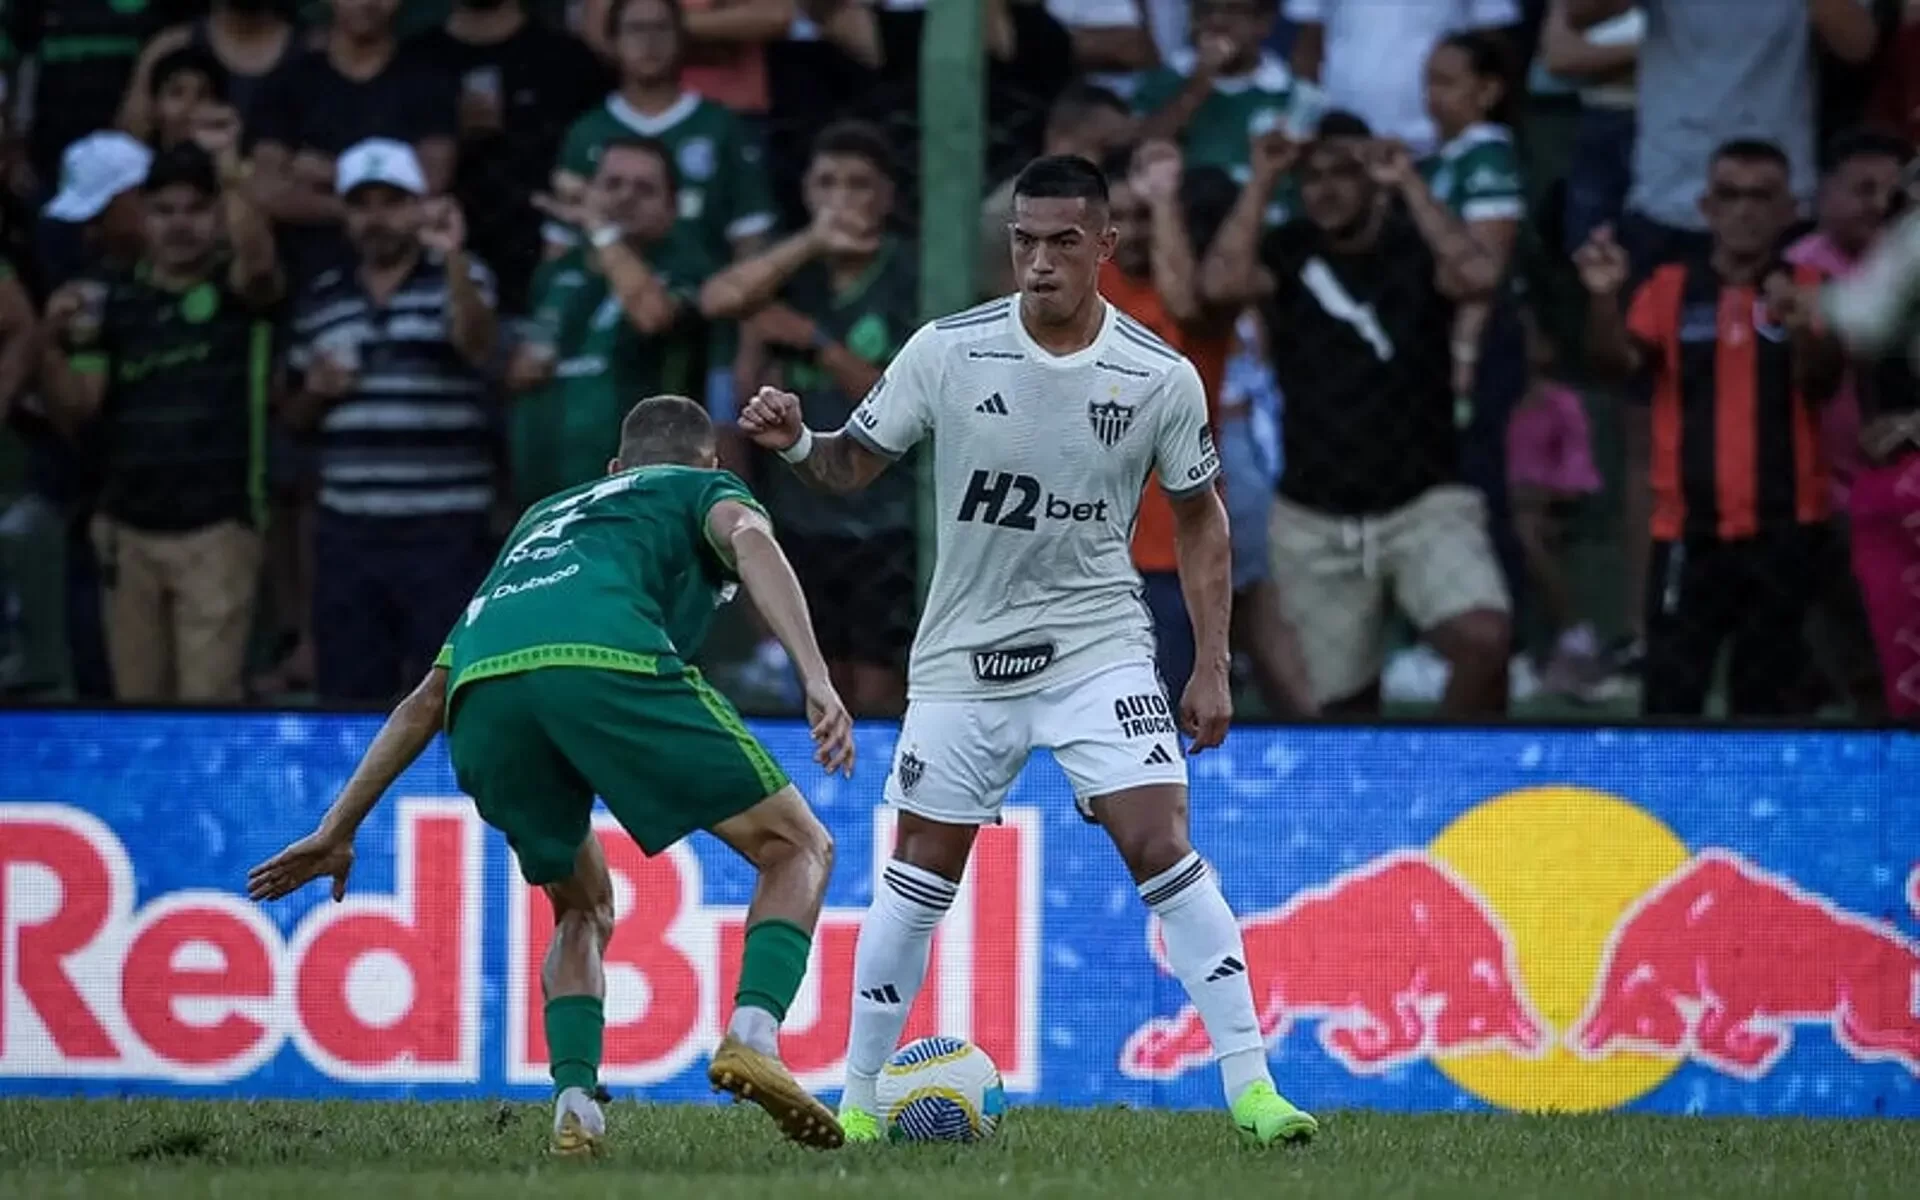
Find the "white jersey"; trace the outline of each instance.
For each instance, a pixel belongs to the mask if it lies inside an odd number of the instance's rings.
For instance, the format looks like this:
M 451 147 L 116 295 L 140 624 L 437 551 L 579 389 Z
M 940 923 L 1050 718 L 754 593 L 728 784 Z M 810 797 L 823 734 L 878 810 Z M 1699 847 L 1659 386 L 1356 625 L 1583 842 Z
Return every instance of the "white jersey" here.
M 1065 357 L 1043 350 L 1024 330 L 1016 294 L 931 323 L 914 334 L 849 420 L 845 432 L 875 452 L 894 459 L 931 436 L 938 540 L 934 579 L 913 647 L 909 675 L 911 697 L 1023 695 L 1128 659 L 1152 659 L 1155 646 L 1129 544 L 1144 482 L 1155 469 L 1168 496 L 1178 499 L 1211 487 L 1219 469 L 1202 384 L 1193 364 L 1158 337 L 1110 305 L 1093 344 Z

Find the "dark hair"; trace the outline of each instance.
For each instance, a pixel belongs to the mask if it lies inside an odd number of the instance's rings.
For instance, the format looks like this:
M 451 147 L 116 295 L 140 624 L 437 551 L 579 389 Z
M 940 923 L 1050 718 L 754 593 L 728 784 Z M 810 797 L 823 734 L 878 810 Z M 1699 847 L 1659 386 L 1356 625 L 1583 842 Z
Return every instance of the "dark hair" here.
M 683 396 L 667 394 L 645 398 L 631 409 L 622 422 L 618 458 L 621 465 L 628 468 L 656 464 L 696 465 L 712 449 L 715 437 L 713 425 L 704 407 Z
M 605 37 L 611 43 L 617 39 L 619 25 L 625 11 L 635 0 L 612 0 L 606 15 Z M 676 33 L 684 43 L 685 35 L 684 14 L 680 0 L 655 0 L 668 8 Z
M 1015 198 L 1080 199 L 1103 205 L 1108 204 L 1109 188 L 1107 176 L 1090 160 L 1074 155 L 1052 155 L 1033 159 L 1016 177 L 1013 194 Z
M 1196 256 L 1203 256 L 1226 222 L 1237 202 L 1240 188 L 1226 168 L 1215 166 L 1200 166 L 1186 168 L 1180 184 L 1180 199 L 1190 238 Z
M 1488 114 L 1488 120 L 1500 124 L 1511 125 L 1516 95 L 1513 64 L 1505 42 L 1496 35 L 1482 31 L 1464 31 L 1450 34 L 1438 46 L 1459 50 L 1467 59 L 1470 71 L 1480 79 L 1498 82 L 1501 86 L 1500 97 Z
M 1757 163 L 1770 163 L 1787 172 L 1791 171 L 1790 161 L 1785 151 L 1776 142 L 1760 139 L 1733 139 L 1720 144 L 1711 155 L 1710 166 L 1726 160 L 1752 164 Z
M 601 144 L 595 172 L 600 164 L 605 162 L 613 151 L 624 149 L 648 154 L 659 160 L 663 168 L 670 192 L 677 194 L 679 183 L 678 169 L 672 149 L 663 141 L 654 137 L 638 135 L 623 135 L 609 140 Z
M 1903 137 L 1875 128 L 1858 128 L 1845 131 L 1835 136 L 1825 147 L 1822 168 L 1825 174 L 1833 174 L 1857 158 L 1886 158 L 1904 166 L 1915 157 L 1913 148 Z
M 1069 86 L 1055 99 L 1048 111 L 1046 124 L 1049 131 L 1079 123 L 1094 112 L 1107 110 L 1124 117 L 1131 116 L 1131 111 L 1125 100 L 1112 90 L 1097 85 L 1078 83 Z
M 869 122 L 855 119 L 847 119 L 834 122 L 822 129 L 811 144 L 811 159 L 826 156 L 840 156 L 856 158 L 866 161 L 890 180 L 897 179 L 893 150 L 884 132 L 877 126 Z
M 206 150 L 195 142 L 182 142 L 154 156 L 142 186 L 143 191 L 151 193 L 176 185 L 189 186 L 209 197 L 217 196 L 221 189 L 218 169 Z
M 1371 126 L 1364 118 L 1348 110 L 1332 109 L 1323 114 L 1315 130 L 1315 141 L 1342 138 L 1370 139 L 1374 135 Z
M 199 73 L 207 79 L 214 100 L 224 103 L 227 98 L 229 73 L 225 67 L 210 51 L 196 45 L 185 45 L 161 56 L 154 64 L 150 72 L 148 90 L 150 98 L 157 98 L 167 83 L 173 76 L 185 73 Z

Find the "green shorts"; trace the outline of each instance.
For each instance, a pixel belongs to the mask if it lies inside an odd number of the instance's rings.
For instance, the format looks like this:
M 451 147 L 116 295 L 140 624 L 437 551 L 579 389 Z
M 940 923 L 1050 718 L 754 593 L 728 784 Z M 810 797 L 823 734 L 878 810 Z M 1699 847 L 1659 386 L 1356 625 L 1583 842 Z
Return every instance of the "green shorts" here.
M 788 777 L 744 724 L 734 708 L 695 671 L 657 676 L 594 668 L 550 667 L 465 683 L 455 695 L 447 736 L 457 782 L 476 802 L 481 817 L 506 835 L 527 882 L 541 886 L 570 876 L 579 849 L 588 836 L 596 794 L 647 855 L 657 854 L 689 835 L 744 812 L 787 785 Z

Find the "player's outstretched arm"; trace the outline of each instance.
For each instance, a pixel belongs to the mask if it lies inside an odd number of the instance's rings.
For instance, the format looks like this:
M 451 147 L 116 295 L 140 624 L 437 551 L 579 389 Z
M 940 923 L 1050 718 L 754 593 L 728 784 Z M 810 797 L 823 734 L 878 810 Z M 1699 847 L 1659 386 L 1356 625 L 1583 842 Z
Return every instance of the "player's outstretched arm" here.
M 1231 623 L 1231 557 L 1228 516 L 1216 488 L 1209 486 L 1170 501 L 1175 516 L 1177 565 L 1184 599 L 1194 631 L 1195 665 L 1179 707 L 1182 726 L 1191 739 L 1190 754 L 1222 744 L 1231 719 L 1229 630 Z
M 743 408 L 738 424 L 756 444 L 777 452 L 811 488 L 836 494 L 845 494 L 864 489 L 890 465 L 888 459 L 863 445 L 846 430 L 831 434 L 817 434 L 805 426 L 797 395 L 765 386 Z
M 809 611 L 802 589 L 765 516 L 748 505 L 729 498 L 713 506 L 707 518 L 709 538 L 734 569 L 761 616 L 794 662 L 805 691 L 809 722 L 816 745 L 816 760 L 830 772 L 852 773 L 854 755 L 851 720 L 834 687 L 811 625 Z
M 248 895 L 255 901 L 276 900 L 325 875 L 333 879 L 333 899 L 343 899 L 354 856 L 353 845 L 357 830 L 393 783 L 419 756 L 440 729 L 444 718 L 449 672 L 436 665 L 406 699 L 394 709 L 362 757 L 349 780 L 313 833 L 299 840 L 248 873 Z

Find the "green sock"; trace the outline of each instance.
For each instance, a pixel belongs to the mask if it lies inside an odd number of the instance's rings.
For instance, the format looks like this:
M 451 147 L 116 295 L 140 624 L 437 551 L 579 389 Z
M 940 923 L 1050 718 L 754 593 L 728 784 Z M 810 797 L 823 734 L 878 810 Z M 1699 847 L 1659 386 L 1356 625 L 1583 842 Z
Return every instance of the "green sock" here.
M 747 930 L 744 941 L 742 964 L 735 1001 L 737 1007 L 755 1007 L 772 1014 L 777 1022 L 783 1020 L 804 977 L 810 948 L 811 936 L 795 924 L 784 920 L 773 919 L 760 922 Z
M 604 1015 L 602 999 L 586 995 L 568 995 L 547 1000 L 544 1011 L 544 1024 L 556 1096 L 569 1087 L 577 1087 L 591 1095 L 596 1089 L 598 1068 L 601 1060 Z

